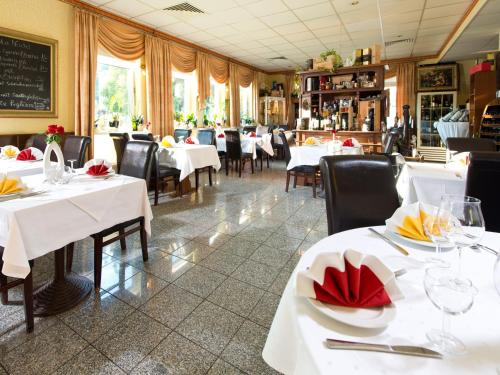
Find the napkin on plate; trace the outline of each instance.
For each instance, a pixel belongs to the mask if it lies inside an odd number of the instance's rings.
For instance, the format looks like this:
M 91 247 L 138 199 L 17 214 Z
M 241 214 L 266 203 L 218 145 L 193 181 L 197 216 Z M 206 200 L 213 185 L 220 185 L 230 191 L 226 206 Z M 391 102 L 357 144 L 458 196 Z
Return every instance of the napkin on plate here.
M 199 143 L 197 139 L 198 138 L 192 137 L 194 136 L 189 136 L 185 141 L 186 144 L 197 144 Z
M 256 132 L 251 131 L 251 132 L 248 133 L 248 136 L 251 137 L 256 137 Z
M 17 157 L 20 151 L 19 150 L 17 147 L 11 145 L 7 145 L 7 146 L 2 147 L 1 151 L 1 155 L 7 158 L 12 158 Z
M 0 174 L 0 196 L 2 195 L 9 194 L 18 193 L 26 190 L 26 186 L 22 183 L 20 178 L 14 175 Z
M 437 209 L 436 207 L 418 202 L 416 203 L 398 208 L 390 218 L 386 220 L 386 228 L 390 231 L 412 239 L 423 241 L 430 241 L 429 237 L 426 235 L 423 224 L 425 220 L 428 216 L 433 214 Z
M 342 146 L 345 147 L 358 147 L 362 145 L 354 138 L 348 138 L 344 140 Z
M 168 148 L 172 147 L 176 144 L 175 139 L 171 136 L 167 135 L 162 139 L 161 144 L 163 147 Z
M 84 169 L 86 174 L 93 176 L 103 176 L 107 175 L 112 172 L 111 164 L 105 160 L 103 159 L 93 159 L 84 164 Z
M 16 160 L 27 161 L 37 160 L 41 160 L 43 157 L 43 153 L 38 149 L 34 147 L 30 147 L 21 151 L 17 156 Z
M 394 273 L 389 269 L 375 256 L 364 254 L 354 250 L 347 250 L 343 253 L 339 252 L 322 253 L 316 256 L 312 264 L 307 270 L 298 272 L 296 285 L 297 295 L 311 298 L 334 305 L 361 308 L 377 307 L 390 304 L 394 301 L 404 297 L 396 284 Z
M 449 162 L 450 163 L 459 164 L 457 165 L 464 166 L 468 166 L 470 163 L 470 152 L 460 152 L 462 153 L 458 153 L 452 156 Z
M 224 138 L 225 137 L 224 133 L 221 133 L 216 137 L 220 138 Z
M 317 139 L 313 137 L 308 137 L 305 141 L 304 143 L 307 145 L 317 145 L 318 143 Z

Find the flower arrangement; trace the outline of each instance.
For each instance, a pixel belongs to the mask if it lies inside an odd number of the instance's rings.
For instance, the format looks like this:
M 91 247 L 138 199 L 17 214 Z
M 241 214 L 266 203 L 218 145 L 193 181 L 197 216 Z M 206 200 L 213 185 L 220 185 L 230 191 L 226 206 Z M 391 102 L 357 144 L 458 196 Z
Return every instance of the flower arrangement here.
M 49 124 L 46 133 L 46 143 L 49 144 L 53 142 L 60 144 L 62 140 L 62 136 L 64 135 L 64 127 L 56 124 L 51 124 L 50 126 Z
M 135 131 L 137 131 L 139 127 L 140 126 L 144 124 L 144 118 L 142 114 L 136 114 L 131 117 L 132 126 L 132 130 Z
M 354 147 L 354 144 L 352 139 L 351 138 L 347 138 L 349 139 L 344 140 L 343 145 L 345 147 Z

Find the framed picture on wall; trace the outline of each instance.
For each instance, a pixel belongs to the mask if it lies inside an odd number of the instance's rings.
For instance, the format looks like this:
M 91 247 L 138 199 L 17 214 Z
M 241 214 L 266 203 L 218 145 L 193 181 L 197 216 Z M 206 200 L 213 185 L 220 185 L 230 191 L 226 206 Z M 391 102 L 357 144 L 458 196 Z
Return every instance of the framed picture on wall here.
M 429 65 L 417 67 L 417 91 L 453 91 L 458 90 L 458 71 L 457 64 L 444 64 L 440 65 Z
M 47 38 L 0 27 L 0 77 L 0 117 L 57 117 L 57 50 L 58 44 L 57 40 Z

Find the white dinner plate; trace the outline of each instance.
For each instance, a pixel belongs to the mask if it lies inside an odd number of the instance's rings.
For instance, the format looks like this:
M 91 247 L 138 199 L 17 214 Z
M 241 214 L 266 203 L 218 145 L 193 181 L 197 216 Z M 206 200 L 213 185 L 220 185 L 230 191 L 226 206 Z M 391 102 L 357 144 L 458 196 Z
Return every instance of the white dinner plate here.
M 356 308 L 332 305 L 310 298 L 307 299 L 316 310 L 333 319 L 351 326 L 363 328 L 382 328 L 387 326 L 396 316 L 396 306 L 392 304 L 380 307 L 368 308 Z
M 102 175 L 96 176 L 88 174 L 85 171 L 85 175 L 95 179 L 104 179 L 109 178 L 115 175 L 115 174 L 114 170 L 110 170 L 106 175 Z
M 435 249 L 436 245 L 433 242 L 417 240 L 406 237 L 394 232 L 387 230 L 385 232 L 386 235 L 396 242 L 403 245 L 411 246 L 411 244 L 419 245 L 420 246 L 431 249 Z M 449 243 L 440 244 L 441 249 L 442 248 L 453 248 L 454 246 L 453 244 Z

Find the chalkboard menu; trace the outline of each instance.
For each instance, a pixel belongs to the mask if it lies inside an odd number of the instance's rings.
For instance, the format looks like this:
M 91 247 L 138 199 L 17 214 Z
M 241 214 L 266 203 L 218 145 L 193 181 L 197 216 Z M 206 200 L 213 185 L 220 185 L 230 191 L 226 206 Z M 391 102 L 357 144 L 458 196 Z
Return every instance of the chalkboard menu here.
M 0 117 L 56 117 L 56 103 L 57 41 L 50 39 L 6 29 L 0 28 Z

